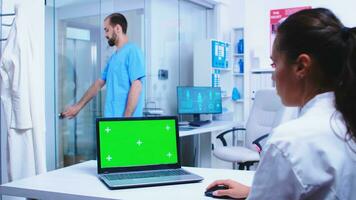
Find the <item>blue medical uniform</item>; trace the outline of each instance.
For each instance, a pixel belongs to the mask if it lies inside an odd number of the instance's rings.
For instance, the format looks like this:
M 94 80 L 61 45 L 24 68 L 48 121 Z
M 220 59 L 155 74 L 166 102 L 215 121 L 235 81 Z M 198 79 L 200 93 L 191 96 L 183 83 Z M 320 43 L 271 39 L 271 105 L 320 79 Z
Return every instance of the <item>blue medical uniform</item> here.
M 145 82 L 145 70 L 143 54 L 141 50 L 135 44 L 131 43 L 127 43 L 115 52 L 110 58 L 102 74 L 102 78 L 106 83 L 106 95 L 105 104 L 104 117 L 122 117 L 124 114 L 128 97 L 129 92 L 132 82 L 136 80 L 140 80 L 144 88 Z M 144 98 L 144 89 L 142 90 L 136 108 L 132 116 L 134 117 L 138 117 L 143 115 Z

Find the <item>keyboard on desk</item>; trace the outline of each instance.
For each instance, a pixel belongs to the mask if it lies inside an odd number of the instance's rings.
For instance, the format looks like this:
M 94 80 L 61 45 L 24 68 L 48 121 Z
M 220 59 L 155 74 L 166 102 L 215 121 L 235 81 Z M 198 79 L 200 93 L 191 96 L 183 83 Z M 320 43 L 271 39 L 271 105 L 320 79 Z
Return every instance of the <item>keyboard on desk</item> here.
M 209 120 L 204 120 L 202 121 L 195 121 L 189 122 L 189 125 L 192 126 L 198 127 L 211 123 L 211 121 Z
M 155 177 L 176 176 L 182 175 L 186 175 L 191 174 L 181 169 L 174 169 L 170 170 L 161 170 L 157 171 L 141 172 L 135 172 L 129 173 L 131 172 L 121 173 L 109 174 L 103 176 L 109 180 L 115 180 L 134 179 L 148 178 Z

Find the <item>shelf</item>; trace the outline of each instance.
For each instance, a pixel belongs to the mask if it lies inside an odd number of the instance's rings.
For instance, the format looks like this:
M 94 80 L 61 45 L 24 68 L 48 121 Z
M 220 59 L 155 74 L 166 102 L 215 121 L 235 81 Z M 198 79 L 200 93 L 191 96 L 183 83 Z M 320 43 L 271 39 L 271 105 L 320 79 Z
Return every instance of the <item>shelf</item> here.
M 215 70 L 226 71 L 231 71 L 231 68 L 224 68 L 212 67 L 214 71 Z
M 243 57 L 244 56 L 243 52 L 242 54 L 240 53 L 234 53 L 234 57 Z
M 211 69 L 216 70 L 220 70 L 222 72 L 226 72 L 231 71 L 231 68 L 218 68 L 214 67 Z
M 267 68 L 256 68 L 251 70 L 252 73 L 270 73 L 274 72 L 274 69 L 270 67 L 269 68 L 265 67 Z
M 238 89 L 238 94 L 240 98 L 236 100 L 231 99 L 229 102 L 231 106 L 232 104 L 234 115 L 234 120 L 245 121 L 245 117 L 248 112 L 246 104 L 244 101 L 245 97 L 248 93 L 244 88 L 244 86 L 249 85 L 246 79 L 250 74 L 250 72 L 247 73 L 247 68 L 245 72 L 243 68 L 240 72 L 240 62 L 242 61 L 245 67 L 247 65 L 245 61 L 246 61 L 245 55 L 248 56 L 248 51 L 247 53 L 246 48 L 244 34 L 244 27 L 233 27 L 233 29 L 230 36 L 230 40 L 232 45 L 230 58 L 232 63 L 232 77 L 234 86 Z M 236 99 L 233 93 L 232 91 L 232 96 Z M 248 102 L 250 101 L 245 100 Z
M 222 96 L 222 99 L 227 99 L 231 98 L 231 96 Z
M 232 29 L 238 31 L 243 31 L 245 29 L 242 27 L 236 27 Z
M 243 103 L 245 101 L 242 99 L 240 99 L 233 102 L 237 103 Z
M 235 73 L 232 75 L 237 76 L 244 76 L 244 73 Z

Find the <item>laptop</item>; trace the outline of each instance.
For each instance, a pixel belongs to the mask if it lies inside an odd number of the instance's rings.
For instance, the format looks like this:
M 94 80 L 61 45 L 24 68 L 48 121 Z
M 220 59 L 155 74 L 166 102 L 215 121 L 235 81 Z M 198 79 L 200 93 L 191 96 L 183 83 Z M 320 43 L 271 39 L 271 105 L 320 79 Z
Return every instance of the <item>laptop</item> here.
M 166 117 L 145 117 L 139 118 L 135 117 L 129 118 L 98 118 L 96 121 L 97 143 L 97 161 L 98 177 L 108 188 L 113 189 L 174 184 L 198 182 L 204 179 L 181 168 L 180 157 L 180 150 L 177 117 L 173 116 Z

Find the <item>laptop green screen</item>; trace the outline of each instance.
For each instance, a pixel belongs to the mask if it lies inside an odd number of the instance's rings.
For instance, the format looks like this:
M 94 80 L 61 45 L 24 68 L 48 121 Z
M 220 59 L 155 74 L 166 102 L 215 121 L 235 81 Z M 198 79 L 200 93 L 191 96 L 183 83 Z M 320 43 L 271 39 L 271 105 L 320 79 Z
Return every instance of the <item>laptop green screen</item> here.
M 157 119 L 149 120 L 142 119 L 138 120 L 119 120 L 99 121 L 99 142 L 101 166 L 102 168 L 123 167 L 128 167 L 165 164 L 176 164 L 178 161 L 176 135 L 176 123 L 174 119 Z

